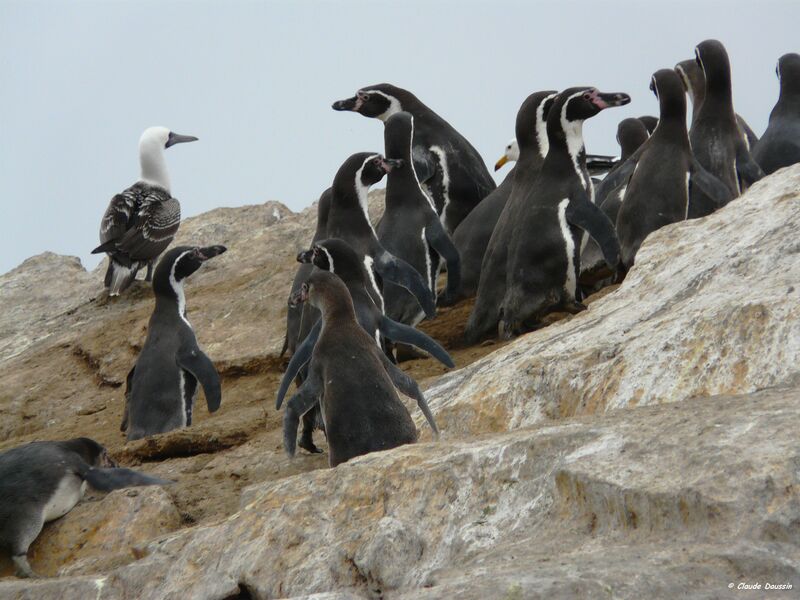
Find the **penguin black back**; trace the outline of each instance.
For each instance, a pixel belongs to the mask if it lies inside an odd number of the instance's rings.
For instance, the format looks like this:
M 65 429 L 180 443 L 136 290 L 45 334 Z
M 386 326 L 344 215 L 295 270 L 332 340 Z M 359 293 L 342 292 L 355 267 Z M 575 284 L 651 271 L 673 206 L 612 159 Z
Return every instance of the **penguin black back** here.
M 780 84 L 779 98 L 770 115 L 768 127 L 754 150 L 754 157 L 767 175 L 780 168 L 800 162 L 800 54 L 791 53 L 783 55 L 779 60 L 776 71 Z

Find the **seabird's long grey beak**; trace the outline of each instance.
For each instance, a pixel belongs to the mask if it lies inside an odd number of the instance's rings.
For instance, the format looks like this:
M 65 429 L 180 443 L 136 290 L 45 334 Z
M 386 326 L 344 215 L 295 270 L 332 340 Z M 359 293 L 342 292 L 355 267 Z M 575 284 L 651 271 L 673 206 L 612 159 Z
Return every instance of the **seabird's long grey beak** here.
M 357 98 L 355 95 L 354 97 L 342 100 L 335 101 L 332 105 L 333 110 L 340 111 L 351 111 L 356 110 Z
M 168 148 L 175 144 L 182 143 L 197 141 L 198 139 L 197 137 L 188 135 L 177 134 L 173 132 L 170 132 L 166 143 L 164 148 Z
M 206 261 L 227 251 L 227 247 L 220 245 L 217 245 L 198 249 L 197 254 L 201 261 Z

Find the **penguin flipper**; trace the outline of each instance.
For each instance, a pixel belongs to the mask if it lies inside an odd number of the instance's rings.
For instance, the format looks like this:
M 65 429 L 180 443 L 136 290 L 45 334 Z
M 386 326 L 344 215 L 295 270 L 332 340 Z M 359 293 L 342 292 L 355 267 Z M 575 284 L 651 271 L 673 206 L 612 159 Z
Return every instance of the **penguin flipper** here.
M 429 151 L 420 146 L 414 146 L 412 153 L 412 160 L 415 173 L 419 182 L 423 183 L 435 175 L 436 168 L 436 163 L 433 159 Z
M 395 387 L 404 394 L 416 400 L 419 407 L 434 433 L 435 437 L 439 437 L 439 430 L 425 398 L 418 386 L 417 382 L 398 367 L 390 362 L 386 356 L 381 353 L 382 360 L 386 371 Z
M 716 204 L 717 208 L 723 207 L 734 198 L 732 193 L 728 186 L 724 184 L 721 180 L 702 166 L 697 159 L 693 158 L 690 173 L 690 185 L 694 186 L 696 184 L 698 188 Z
M 425 235 L 428 242 L 438 254 L 444 258 L 447 266 L 447 286 L 443 298 L 439 298 L 439 304 L 444 306 L 453 304 L 457 300 L 461 285 L 461 262 L 459 253 L 450 236 L 443 227 L 440 219 L 434 215 L 427 225 L 425 231 Z M 435 289 L 435 280 L 433 284 Z
M 310 361 L 312 353 L 321 332 L 322 321 L 318 320 L 301 345 L 295 350 L 283 375 L 276 397 L 276 410 L 280 409 L 291 382 L 297 375 L 304 365 Z
M 206 399 L 209 412 L 214 412 L 219 409 L 221 402 L 221 385 L 219 375 L 211 360 L 201 351 L 196 346 L 192 348 L 186 348 L 179 351 L 176 357 L 176 361 L 179 366 L 192 374 L 201 383 Z
M 294 457 L 297 443 L 297 433 L 300 417 L 313 408 L 318 401 L 323 389 L 322 379 L 317 368 L 312 364 L 308 377 L 287 403 L 283 419 L 283 436 L 284 448 L 288 456 Z
M 153 485 L 169 485 L 176 482 L 153 477 L 125 468 L 115 468 L 90 468 L 83 475 L 83 479 L 93 488 L 100 491 L 110 491 L 123 488 L 130 487 Z
M 407 325 L 392 320 L 384 315 L 381 319 L 379 326 L 380 331 L 383 336 L 395 342 L 408 344 L 416 347 L 428 353 L 449 368 L 454 368 L 455 365 L 450 355 L 434 340 L 423 332 Z
M 375 271 L 383 278 L 403 287 L 415 296 L 428 317 L 432 318 L 436 313 L 434 296 L 417 270 L 405 261 L 384 250 L 377 258 L 374 263 Z
M 607 175 L 595 189 L 595 201 L 602 202 L 607 195 L 620 185 L 628 181 L 633 173 L 641 153 L 642 146 L 623 163 Z
M 132 382 L 135 370 L 135 364 L 129 372 L 126 378 L 126 387 L 124 395 L 124 404 L 122 421 L 120 427 L 120 431 L 124 432 L 127 431 L 128 425 L 128 411 L 130 398 L 130 394 L 132 389 Z
M 596 241 L 602 252 L 605 261 L 612 269 L 616 269 L 620 260 L 620 247 L 614 226 L 604 212 L 596 205 L 591 202 L 586 194 L 581 189 L 581 193 L 571 196 L 566 206 L 565 215 L 567 222 L 584 230 Z
M 751 185 L 765 176 L 765 174 L 761 167 L 754 161 L 751 154 L 743 143 L 738 150 L 736 160 L 736 169 L 739 176 L 748 186 Z

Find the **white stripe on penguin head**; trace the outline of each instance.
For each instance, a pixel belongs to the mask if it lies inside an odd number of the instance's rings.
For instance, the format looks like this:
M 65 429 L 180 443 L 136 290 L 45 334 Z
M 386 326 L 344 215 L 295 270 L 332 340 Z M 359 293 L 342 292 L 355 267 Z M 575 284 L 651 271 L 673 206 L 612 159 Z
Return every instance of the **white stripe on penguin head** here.
M 178 313 L 182 320 L 191 328 L 191 325 L 185 315 L 185 296 L 183 286 L 183 280 L 178 281 L 175 276 L 175 271 L 178 264 L 183 257 L 193 252 L 193 250 L 189 250 L 180 254 L 173 263 L 170 272 L 169 279 L 170 285 L 177 297 L 178 301 Z
M 536 122 L 535 126 L 536 132 L 536 136 L 540 154 L 543 158 L 547 155 L 549 148 L 549 139 L 547 135 L 547 121 L 544 116 L 544 111 L 546 103 L 555 97 L 559 94 L 555 93 L 545 97 L 540 103 L 536 112 Z
M 378 90 L 365 90 L 365 93 L 370 94 L 376 94 L 383 97 L 389 101 L 389 107 L 381 114 L 375 117 L 384 122 L 391 116 L 403 110 L 400 102 L 397 98 Z
M 375 154 L 366 158 L 359 169 L 356 171 L 355 178 L 355 188 L 360 205 L 366 221 L 372 231 L 374 237 L 378 237 L 377 236 L 370 220 L 368 212 L 368 196 L 369 186 L 363 185 L 361 178 L 364 169 L 368 162 L 380 156 L 379 154 Z

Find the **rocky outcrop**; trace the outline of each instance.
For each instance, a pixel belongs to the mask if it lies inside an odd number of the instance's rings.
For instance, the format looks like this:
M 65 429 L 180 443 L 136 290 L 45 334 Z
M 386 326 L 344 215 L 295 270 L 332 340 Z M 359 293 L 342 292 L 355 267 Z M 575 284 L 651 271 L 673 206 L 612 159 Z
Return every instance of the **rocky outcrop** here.
M 798 322 L 800 166 L 778 172 L 713 216 L 660 229 L 646 241 L 622 286 L 591 301 L 589 310 L 502 345 L 463 349 L 454 343 L 468 313 L 468 303 L 445 311 L 425 328 L 442 333 L 460 369 L 446 375 L 426 360 L 403 365 L 424 383 L 442 438 L 367 456 L 327 470 L 324 457 L 301 455 L 290 462 L 280 450 L 280 417 L 270 407 L 277 381 L 286 291 L 294 273 L 293 255 L 310 237 L 314 214 L 286 215 L 242 244 L 238 237 L 253 234 L 231 213 L 230 240 L 205 240 L 245 247 L 234 261 L 231 249 L 213 271 L 198 273 L 187 290 L 190 320 L 223 374 L 223 408 L 210 418 L 200 407 L 193 429 L 126 445 L 114 430 L 120 414 L 120 385 L 145 331 L 149 296 L 139 289 L 124 304 L 98 301 L 79 306 L 71 325 L 0 365 L 0 402 L 5 447 L 36 436 L 52 438 L 93 429 L 119 460 L 178 482 L 166 492 L 177 508 L 183 529 L 153 531 L 148 541 L 121 544 L 110 563 L 66 559 L 62 578 L 33 582 L 10 579 L 0 582 L 0 596 L 12 598 L 325 598 L 466 598 L 792 598 L 800 585 L 800 451 L 795 440 L 800 407 L 800 328 Z M 760 591 L 738 589 L 759 583 Z M 767 583 L 793 589 L 764 589 Z

